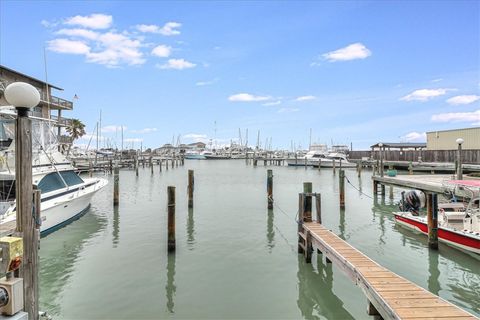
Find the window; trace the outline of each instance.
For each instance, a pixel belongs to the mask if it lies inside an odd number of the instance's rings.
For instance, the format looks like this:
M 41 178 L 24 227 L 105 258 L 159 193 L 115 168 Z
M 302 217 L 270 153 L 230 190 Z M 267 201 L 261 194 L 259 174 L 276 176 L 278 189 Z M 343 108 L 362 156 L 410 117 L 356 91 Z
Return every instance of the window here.
M 83 183 L 84 181 L 73 171 L 63 171 L 59 173 L 61 174 L 61 175 L 69 187 L 70 186 L 71 186 Z
M 59 189 L 64 188 L 65 186 L 58 173 L 54 172 L 47 175 L 39 182 L 38 186 L 39 190 L 40 188 L 42 193 L 46 193 Z

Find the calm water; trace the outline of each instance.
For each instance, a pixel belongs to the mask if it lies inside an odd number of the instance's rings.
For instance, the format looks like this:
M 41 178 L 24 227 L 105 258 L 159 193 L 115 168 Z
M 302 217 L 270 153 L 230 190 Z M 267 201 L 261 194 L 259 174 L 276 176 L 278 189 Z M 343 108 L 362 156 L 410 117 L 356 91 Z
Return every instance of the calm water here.
M 324 224 L 374 260 L 406 278 L 475 314 L 480 315 L 480 261 L 440 243 L 439 254 L 428 250 L 426 238 L 396 226 L 392 214 L 396 207 L 390 199 L 376 203 L 346 184 L 346 211 L 341 213 L 338 206 L 338 177 L 328 170 L 281 167 L 267 167 L 274 170 L 274 188 L 275 208 L 269 212 L 266 201 L 266 167 L 246 166 L 244 160 L 232 161 L 186 161 L 185 166 L 159 173 L 157 165 L 153 177 L 148 169 L 140 169 L 140 177 L 136 177 L 134 171 L 126 170 L 120 172 L 120 206 L 115 210 L 112 205 L 113 182 L 95 196 L 90 211 L 79 220 L 41 240 L 41 270 L 40 274 L 41 308 L 58 319 L 150 319 L 154 318 L 197 319 L 372 319 L 366 313 L 366 299 L 363 293 L 335 267 L 313 257 L 312 264 L 305 264 L 296 251 L 296 217 L 298 197 L 303 181 L 312 181 L 314 192 L 321 192 Z M 168 256 L 166 250 L 166 190 L 168 185 L 176 186 L 177 203 L 176 214 L 177 252 Z M 372 194 L 371 172 L 364 171 L 361 179 L 357 178 L 356 170 L 345 172 L 350 181 L 368 195 Z M 187 210 L 187 169 L 195 169 L 195 205 L 192 211 Z

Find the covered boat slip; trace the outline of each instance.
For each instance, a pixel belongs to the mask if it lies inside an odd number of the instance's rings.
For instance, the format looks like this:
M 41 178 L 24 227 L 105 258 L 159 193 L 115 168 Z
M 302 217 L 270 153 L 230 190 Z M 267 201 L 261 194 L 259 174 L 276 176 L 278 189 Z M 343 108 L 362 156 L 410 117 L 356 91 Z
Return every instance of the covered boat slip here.
M 306 222 L 301 225 L 302 229 L 299 234 L 300 238 L 304 240 L 303 244 L 298 243 L 304 250 L 307 262 L 311 260 L 312 249 L 317 248 L 319 254 L 325 255 L 327 262 L 331 262 L 338 266 L 346 275 L 360 287 L 370 301 L 368 311 L 372 315 L 379 314 L 385 319 L 477 319 L 473 315 L 450 303 L 424 289 L 381 266 L 372 260 L 317 222 Z

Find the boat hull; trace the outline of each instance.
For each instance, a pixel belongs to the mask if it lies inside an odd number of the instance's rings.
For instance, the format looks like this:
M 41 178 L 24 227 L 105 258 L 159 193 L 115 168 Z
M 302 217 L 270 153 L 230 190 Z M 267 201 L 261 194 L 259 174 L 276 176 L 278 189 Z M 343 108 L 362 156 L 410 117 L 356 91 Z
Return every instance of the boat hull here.
M 357 165 L 355 163 L 347 162 L 348 163 L 343 162 L 341 163 L 336 161 L 335 163 L 335 167 L 338 168 L 356 168 Z M 333 163 L 332 161 L 328 161 L 322 160 L 321 162 L 314 165 L 316 167 L 318 167 L 320 165 L 321 168 L 333 168 Z
M 207 158 L 203 155 L 199 154 L 198 155 L 192 154 L 188 154 L 183 158 L 190 160 L 204 160 Z
M 478 233 L 461 230 L 456 230 L 446 227 L 438 226 L 438 240 L 449 245 L 470 253 L 480 255 L 480 234 Z M 428 235 L 428 228 L 426 219 L 419 217 L 415 217 L 408 213 L 400 212 L 402 213 L 394 213 L 395 217 L 397 223 L 405 227 L 423 234 Z

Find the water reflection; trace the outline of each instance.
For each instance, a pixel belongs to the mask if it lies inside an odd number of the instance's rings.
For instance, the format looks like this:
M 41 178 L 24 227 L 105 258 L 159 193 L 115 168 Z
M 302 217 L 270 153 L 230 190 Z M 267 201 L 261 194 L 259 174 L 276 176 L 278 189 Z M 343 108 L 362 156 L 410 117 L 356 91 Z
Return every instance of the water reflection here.
M 174 297 L 176 292 L 175 277 L 175 269 L 176 257 L 175 253 L 169 253 L 167 257 L 167 284 L 165 288 L 166 290 L 166 297 L 167 301 L 166 303 L 167 309 L 170 313 L 174 313 Z
M 194 212 L 193 208 L 188 208 L 188 213 L 187 224 L 186 229 L 187 227 L 187 243 L 189 250 L 193 250 L 194 249 L 195 239 L 194 220 Z
M 119 213 L 119 206 L 114 206 L 113 211 L 113 221 L 112 240 L 113 248 L 116 248 L 119 242 L 119 228 L 120 220 Z
M 334 294 L 333 289 L 333 273 L 331 264 L 324 265 L 322 261 L 318 258 L 318 269 L 315 273 L 311 264 L 306 264 L 303 255 L 298 255 L 298 270 L 297 274 L 298 282 L 298 295 L 297 304 L 304 319 L 321 319 L 324 317 L 328 319 L 355 319 L 344 307 L 343 301 Z
M 428 284 L 428 290 L 436 295 L 440 292 L 441 288 L 439 281 L 440 272 L 438 264 L 439 262 L 438 251 L 436 251 L 429 249 L 428 252 L 429 271 Z
M 42 246 L 40 253 L 40 263 L 41 267 L 39 271 L 40 305 L 40 310 L 48 310 L 49 314 L 54 316 L 60 314 L 61 308 L 59 301 L 66 284 L 72 276 L 76 262 L 79 258 L 83 249 L 87 242 L 97 234 L 105 229 L 107 225 L 107 219 L 103 216 L 99 216 L 90 210 L 85 215 L 73 223 L 57 231 L 53 234 L 41 240 Z
M 271 253 L 273 248 L 275 247 L 275 241 L 274 236 L 275 238 L 274 223 L 274 213 L 273 209 L 268 209 L 267 220 L 267 246 L 269 250 L 269 253 Z

